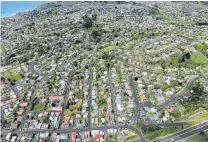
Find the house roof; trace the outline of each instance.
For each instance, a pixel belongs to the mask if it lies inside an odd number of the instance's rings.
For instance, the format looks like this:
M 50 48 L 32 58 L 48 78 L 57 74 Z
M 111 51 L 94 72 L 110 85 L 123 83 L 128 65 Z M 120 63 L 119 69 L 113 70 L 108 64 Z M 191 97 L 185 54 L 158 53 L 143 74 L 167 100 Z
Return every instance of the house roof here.
M 6 87 L 6 85 L 5 84 L 1 84 L 1 89 L 7 88 Z
M 132 86 L 129 85 L 128 88 L 128 90 L 132 90 Z
M 190 96 L 190 94 L 191 93 L 187 92 L 186 96 Z
M 8 101 L 4 101 L 6 102 L 1 102 L 1 106 L 7 105 L 11 103 Z
M 68 134 L 61 134 L 61 139 L 68 139 Z
M 52 107 L 51 110 L 60 111 L 62 111 L 62 107 L 60 106 L 56 106 L 58 107 Z
M 64 119 L 64 121 L 68 121 L 70 118 L 70 116 L 65 116 Z
M 46 102 L 47 100 L 48 99 L 44 98 L 39 101 L 41 102 Z
M 5 98 L 7 97 L 5 96 L 0 96 L 0 100 L 4 99 Z
M 76 132 L 72 132 L 71 137 L 72 142 L 76 142 Z
M 28 105 L 28 103 L 26 101 L 25 103 L 21 103 L 20 106 L 23 107 L 27 107 Z
M 93 137 L 95 141 L 96 140 L 102 138 L 104 138 L 104 135 L 102 134 L 98 134 Z
M 24 110 L 19 110 L 21 111 L 17 111 L 18 116 L 19 115 L 23 114 Z
M 46 142 L 46 140 L 44 139 L 40 139 L 40 142 Z
M 57 133 L 55 132 L 51 134 L 52 137 L 56 137 L 57 135 Z
M 134 102 L 134 98 L 132 97 L 133 98 L 129 98 L 129 100 L 130 102 Z
M 143 95 L 141 95 L 140 98 L 142 102 L 147 98 Z
M 51 100 L 56 99 L 64 99 L 64 96 L 49 96 L 49 99 L 53 99 Z
M 173 106 L 169 108 L 168 111 L 171 112 L 175 111 L 175 108 Z
M 59 116 L 61 112 L 56 112 L 56 116 Z

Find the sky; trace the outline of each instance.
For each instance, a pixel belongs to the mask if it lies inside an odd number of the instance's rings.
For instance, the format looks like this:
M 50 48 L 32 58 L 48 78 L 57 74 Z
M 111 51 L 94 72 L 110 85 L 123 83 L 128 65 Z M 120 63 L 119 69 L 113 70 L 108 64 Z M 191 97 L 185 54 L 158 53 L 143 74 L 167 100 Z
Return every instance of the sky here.
M 13 15 L 16 13 L 21 12 L 29 11 L 34 9 L 38 6 L 48 2 L 49 1 L 2 1 L 1 4 L 1 17 L 5 17 Z

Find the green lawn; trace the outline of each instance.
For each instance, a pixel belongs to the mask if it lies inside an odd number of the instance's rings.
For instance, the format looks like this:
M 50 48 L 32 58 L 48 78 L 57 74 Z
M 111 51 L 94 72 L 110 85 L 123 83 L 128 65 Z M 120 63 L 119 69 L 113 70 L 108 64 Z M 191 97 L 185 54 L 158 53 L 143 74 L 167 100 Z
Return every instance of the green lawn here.
M 137 125 L 136 128 L 142 132 L 145 136 L 145 138 L 149 141 L 150 141 L 154 140 L 159 139 L 165 136 L 170 135 L 173 133 L 178 132 L 184 129 L 185 128 L 187 127 L 182 128 L 184 127 L 176 127 L 178 126 L 174 127 L 175 126 L 171 127 L 167 127 L 155 130 L 148 130 L 147 128 L 146 132 L 143 130 L 141 126 Z
M 198 141 L 200 137 L 201 139 L 201 135 L 195 135 L 191 137 L 184 140 L 184 142 L 197 142 L 197 139 Z
M 113 31 L 109 28 L 105 27 L 102 29 L 106 32 L 111 33 Z
M 10 79 L 13 80 L 14 79 L 18 81 L 18 80 L 22 80 L 22 76 L 20 75 L 23 73 L 19 73 L 12 75 L 11 73 L 7 72 L 5 72 L 4 75 Z
M 71 111 L 68 109 L 67 108 L 64 112 L 64 116 L 72 116 L 72 111 Z
M 116 49 L 117 47 L 114 45 L 104 48 L 104 52 L 106 53 L 110 53 L 109 52 Z
M 12 80 L 14 79 L 17 80 L 22 80 L 22 78 L 21 74 L 24 74 L 21 72 L 21 68 L 19 67 L 15 67 L 17 68 L 13 68 L 8 71 L 7 71 L 2 74 Z
M 10 69 L 10 72 L 13 72 L 11 73 L 16 72 L 21 72 L 21 69 L 19 65 L 18 67 Z M 21 67 L 23 68 L 22 64 Z
M 181 127 L 166 127 L 168 128 L 163 128 L 158 130 L 152 131 L 150 131 L 145 134 L 145 138 L 149 140 L 155 140 L 160 138 L 164 136 L 166 136 L 173 133 L 183 130 L 183 128 Z
M 207 133 L 203 136 L 199 134 L 195 135 L 184 140 L 184 142 L 207 142 L 208 140 L 208 132 L 205 132 Z
M 126 138 L 125 139 L 123 142 L 131 142 L 136 139 L 137 141 L 138 142 L 139 141 L 136 135 L 132 135 Z
M 186 19 L 181 19 L 173 18 L 166 16 L 164 16 L 163 19 L 167 21 L 169 23 L 173 25 L 182 26 L 190 26 L 194 23 L 193 22 L 185 20 Z
M 136 134 L 130 130 L 122 130 L 128 134 L 128 136 L 124 137 L 122 141 L 123 142 L 127 142 L 127 141 L 131 140 L 136 137 Z
M 118 142 L 118 141 L 117 137 L 113 136 L 112 137 L 108 137 L 106 140 L 106 142 Z
M 45 106 L 45 105 L 41 103 L 36 105 L 35 104 L 34 109 L 35 111 L 39 111 L 44 110 Z
M 194 125 L 204 121 L 208 121 L 208 112 L 206 110 L 202 109 L 200 111 L 196 111 L 196 112 L 198 115 L 191 117 L 190 122 L 193 126 Z M 200 114 L 201 111 L 202 114 Z
M 64 116 L 68 116 L 72 117 L 77 114 L 80 114 L 80 110 L 79 112 L 77 109 L 75 109 L 72 111 L 71 111 L 68 109 L 67 108 L 64 112 Z
M 166 9 L 159 8 L 158 10 L 160 14 L 161 13 L 162 14 L 166 12 Z
M 191 59 L 194 63 L 199 64 L 208 64 L 208 58 L 207 58 L 200 52 L 198 51 L 192 55 Z

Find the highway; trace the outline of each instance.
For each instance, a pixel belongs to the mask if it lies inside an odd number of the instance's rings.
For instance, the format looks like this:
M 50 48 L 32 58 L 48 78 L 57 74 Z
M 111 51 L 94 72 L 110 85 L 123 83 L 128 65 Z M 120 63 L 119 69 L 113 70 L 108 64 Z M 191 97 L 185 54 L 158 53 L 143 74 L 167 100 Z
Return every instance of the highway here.
M 170 122 L 156 123 L 144 123 L 138 122 L 138 124 L 143 125 L 147 127 L 161 126 L 167 127 L 174 126 L 183 126 L 188 125 L 188 122 Z
M 201 123 L 197 125 L 186 129 L 181 131 L 174 134 L 158 140 L 152 141 L 155 142 L 171 142 L 172 140 L 177 141 L 184 139 L 195 134 L 197 134 L 201 132 L 199 131 L 203 131 L 207 129 L 208 129 L 208 121 Z

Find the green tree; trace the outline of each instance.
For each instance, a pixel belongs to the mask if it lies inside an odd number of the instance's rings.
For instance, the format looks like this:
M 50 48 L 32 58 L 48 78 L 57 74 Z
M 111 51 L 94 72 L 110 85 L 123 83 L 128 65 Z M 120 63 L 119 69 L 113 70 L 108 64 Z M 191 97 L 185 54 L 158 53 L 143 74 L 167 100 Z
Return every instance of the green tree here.
M 173 113 L 173 116 L 177 118 L 179 118 L 181 116 L 181 112 L 179 110 L 175 110 Z
M 88 16 L 86 14 L 83 18 L 84 22 L 83 20 L 83 26 L 86 28 L 91 28 L 93 24 L 93 20 Z

